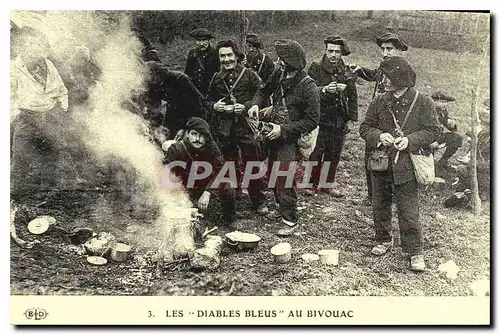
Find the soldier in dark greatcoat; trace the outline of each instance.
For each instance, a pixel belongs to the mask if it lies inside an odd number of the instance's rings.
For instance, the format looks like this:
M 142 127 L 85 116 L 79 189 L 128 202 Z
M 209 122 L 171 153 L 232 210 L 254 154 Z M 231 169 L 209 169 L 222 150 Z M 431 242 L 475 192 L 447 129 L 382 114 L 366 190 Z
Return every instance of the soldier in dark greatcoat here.
M 187 57 L 185 72 L 191 79 L 196 87 L 203 95 L 207 94 L 210 81 L 213 76 L 219 69 L 219 59 L 216 51 L 210 44 L 210 40 L 214 37 L 206 28 L 198 28 L 191 31 L 188 35 L 195 39 L 196 39 L 196 47 L 190 50 Z

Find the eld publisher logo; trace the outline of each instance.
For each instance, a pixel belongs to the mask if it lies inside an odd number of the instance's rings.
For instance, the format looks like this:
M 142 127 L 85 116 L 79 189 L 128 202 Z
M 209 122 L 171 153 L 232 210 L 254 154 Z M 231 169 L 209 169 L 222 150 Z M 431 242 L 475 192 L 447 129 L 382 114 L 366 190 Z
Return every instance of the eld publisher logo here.
M 40 320 L 45 319 L 48 315 L 48 314 L 44 309 L 36 308 L 32 308 L 34 309 L 30 309 L 26 310 L 24 314 L 27 319 L 32 320 Z

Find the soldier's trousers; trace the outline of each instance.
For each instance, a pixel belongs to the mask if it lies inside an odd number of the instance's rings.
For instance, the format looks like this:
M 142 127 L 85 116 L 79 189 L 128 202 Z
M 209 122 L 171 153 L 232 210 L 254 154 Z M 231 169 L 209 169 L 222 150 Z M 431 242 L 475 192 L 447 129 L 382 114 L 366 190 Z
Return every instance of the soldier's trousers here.
M 222 203 L 222 211 L 223 219 L 225 224 L 229 224 L 235 221 L 236 217 L 235 196 L 235 190 L 227 183 L 221 183 L 217 190 L 218 195 Z M 206 185 L 198 185 L 194 187 L 189 189 L 188 188 L 189 197 L 192 202 L 196 203 L 206 189 Z M 212 194 L 209 205 L 210 206 L 213 200 L 213 196 Z
M 336 173 L 345 140 L 345 125 L 338 127 L 333 127 L 320 126 L 316 146 L 309 160 L 319 163 L 312 169 L 311 180 L 314 187 L 318 187 L 320 180 L 321 173 L 324 163 L 329 162 L 330 166 L 327 172 L 326 182 L 330 183 L 334 183 Z
M 295 169 L 292 163 L 296 164 L 297 152 L 297 143 L 285 143 L 280 140 L 276 141 L 269 141 L 269 145 L 268 145 L 270 153 L 269 160 L 269 169 L 273 169 L 273 166 L 278 167 L 280 171 L 291 171 L 283 176 L 277 175 L 276 182 L 272 188 L 277 202 L 278 202 L 282 218 L 293 223 L 298 223 L 297 196 L 295 186 Z M 269 182 L 270 188 L 273 182 L 272 172 L 270 172 Z
M 423 237 L 421 225 L 419 221 L 418 188 L 416 180 L 399 185 L 394 184 L 392 171 L 384 171 L 382 172 L 372 171 L 372 204 L 375 232 L 375 236 L 377 243 L 390 241 L 393 233 L 392 224 L 392 201 L 394 195 L 397 209 L 400 232 L 401 245 L 404 252 L 413 255 L 422 253 Z
M 238 186 L 241 186 L 241 179 L 243 172 L 244 172 L 248 162 L 262 162 L 263 160 L 261 149 L 258 144 L 244 141 L 238 141 L 227 139 L 219 139 L 220 149 L 226 162 L 234 162 L 237 168 L 238 180 Z M 263 191 L 265 187 L 264 178 L 260 178 L 258 179 L 250 180 L 248 184 L 248 192 L 253 208 L 256 209 L 264 203 L 265 197 Z M 241 151 L 241 165 L 239 164 L 239 151 Z M 257 168 L 253 168 L 252 173 L 257 173 Z
M 64 154 L 65 140 L 61 132 L 65 130 L 59 125 L 58 119 L 62 116 L 62 111 L 59 107 L 52 110 L 45 112 L 22 111 L 12 125 L 11 168 L 11 195 L 14 200 L 18 200 L 29 192 L 44 190 L 49 190 L 56 187 L 58 180 L 57 174 L 60 163 L 60 159 Z
M 446 149 L 442 157 L 441 156 L 441 161 L 445 161 L 452 157 L 460 147 L 462 144 L 462 137 L 460 134 L 453 132 L 448 132 L 440 135 L 437 141 L 439 143 L 446 143 Z
M 372 198 L 372 177 L 371 172 L 368 168 L 368 163 L 370 155 L 370 154 L 369 150 L 365 147 L 365 151 L 364 162 L 366 179 L 367 191 L 368 198 L 371 202 Z

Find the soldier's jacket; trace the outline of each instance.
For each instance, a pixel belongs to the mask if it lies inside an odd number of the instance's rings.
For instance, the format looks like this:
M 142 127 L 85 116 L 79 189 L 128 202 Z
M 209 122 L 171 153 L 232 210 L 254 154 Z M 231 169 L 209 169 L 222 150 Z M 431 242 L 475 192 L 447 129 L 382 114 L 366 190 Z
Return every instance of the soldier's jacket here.
M 397 150 L 393 147 L 389 148 L 390 162 L 394 178 L 394 184 L 399 185 L 411 181 L 415 179 L 413 168 L 409 153 L 417 151 L 422 148 L 426 148 L 437 139 L 441 132 L 433 100 L 429 97 L 420 93 L 412 111 L 403 129 L 404 134 L 409 140 L 408 148 L 400 152 L 399 158 L 397 164 L 393 163 Z M 392 109 L 399 124 L 401 126 L 416 93 L 415 88 L 410 88 L 401 97 L 395 98 L 392 93 L 388 92 L 378 96 L 371 102 L 368 108 L 365 119 L 360 126 L 360 135 L 366 141 L 367 149 L 372 150 L 377 146 L 379 139 L 381 133 L 389 133 L 395 138 L 399 137 L 395 132 L 396 127 L 388 108 Z
M 203 98 L 194 86 L 190 78 L 182 72 L 164 69 L 148 82 L 146 95 L 144 100 L 151 109 L 159 108 L 162 100 L 167 102 L 167 110 L 162 122 L 164 126 L 168 128 L 174 136 L 179 129 L 183 128 L 189 118 L 196 117 L 206 118 L 206 113 Z
M 248 54 L 246 56 L 247 60 L 246 67 L 250 68 L 257 73 L 264 83 L 266 83 L 270 76 L 273 72 L 275 68 L 275 65 L 271 57 L 260 51 L 255 57 Z
M 210 113 L 208 120 L 216 137 L 236 137 L 240 139 L 246 139 L 253 140 L 253 133 L 250 128 L 244 117 L 248 113 L 244 112 L 240 117 L 233 113 L 219 112 L 213 109 L 213 105 L 218 101 L 223 98 L 227 104 L 233 104 L 231 97 L 238 103 L 245 105 L 247 111 L 252 105 L 252 101 L 255 94 L 263 85 L 262 81 L 259 77 L 253 70 L 246 68 L 239 63 L 234 70 L 229 71 L 221 70 L 215 74 L 210 84 L 207 96 L 207 104 L 210 108 Z M 245 71 L 235 86 L 233 86 L 244 69 Z
M 185 72 L 191 79 L 196 88 L 204 95 L 207 94 L 210 81 L 213 76 L 219 69 L 219 60 L 217 52 L 210 44 L 206 50 L 202 51 L 197 48 L 194 48 L 189 51 L 186 64 Z
M 224 164 L 224 159 L 222 154 L 215 142 L 210 139 L 202 148 L 198 149 L 193 147 L 187 138 L 174 143 L 168 149 L 163 162 L 164 165 L 174 162 L 186 162 L 186 167 L 176 166 L 172 167 L 171 171 L 182 180 L 182 184 L 186 187 L 191 169 L 193 164 L 201 162 L 205 162 L 210 164 L 212 168 L 212 173 L 207 177 L 203 179 L 198 179 L 195 181 L 195 185 L 205 186 L 207 191 L 212 191 L 211 185 Z M 203 167 L 199 167 L 197 173 L 201 175 Z
M 346 66 L 341 59 L 337 65 L 331 64 L 324 55 L 323 58 L 319 63 L 313 62 L 308 71 L 309 76 L 316 82 L 321 100 L 320 111 L 320 125 L 327 126 L 334 126 L 338 127 L 343 125 L 347 120 L 358 121 L 358 99 L 355 78 L 349 78 L 346 74 Z M 342 83 L 347 85 L 343 92 L 334 93 L 322 92 L 323 88 L 332 82 Z
M 281 125 L 281 131 L 282 141 L 289 143 L 295 143 L 302 134 L 308 133 L 315 129 L 319 124 L 320 108 L 320 99 L 317 87 L 313 79 L 303 80 L 308 74 L 303 70 L 298 71 L 294 77 L 290 78 L 284 78 L 282 69 L 277 69 L 271 76 L 265 86 L 256 93 L 253 103 L 261 107 L 266 100 L 271 96 L 273 97 L 273 105 L 280 104 L 282 100 L 281 89 L 283 86 L 283 93 L 285 98 L 286 106 L 288 110 L 290 123 Z

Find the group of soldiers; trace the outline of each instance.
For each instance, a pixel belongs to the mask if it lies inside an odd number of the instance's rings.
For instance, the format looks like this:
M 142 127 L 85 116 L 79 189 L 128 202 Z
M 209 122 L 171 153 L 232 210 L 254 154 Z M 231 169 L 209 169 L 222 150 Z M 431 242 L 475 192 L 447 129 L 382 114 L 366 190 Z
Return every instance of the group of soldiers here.
M 267 162 L 268 166 L 278 161 L 280 171 L 288 170 L 291 164 L 300 160 L 315 162 L 311 174 L 311 186 L 303 192 L 309 196 L 321 191 L 335 197 L 344 196 L 337 187 L 321 187 L 320 174 L 326 174 L 326 182 L 333 183 L 346 136 L 358 120 L 358 98 L 356 83 L 358 77 L 376 83 L 372 102 L 360 127 L 360 134 L 366 142 L 366 170 L 369 201 L 373 206 L 376 243 L 371 252 L 376 255 L 384 255 L 393 245 L 393 231 L 391 223 L 393 196 L 397 205 L 403 252 L 408 252 L 411 270 L 420 271 L 425 269 L 422 246 L 423 238 L 418 209 L 417 184 L 408 152 L 427 148 L 438 140 L 441 130 L 433 100 L 415 89 L 416 74 L 404 56 L 408 46 L 401 37 L 393 33 L 384 34 L 375 41 L 383 53 L 382 62 L 376 70 L 345 63 L 341 57 L 351 54 L 347 41 L 339 36 L 327 36 L 324 40 L 324 55 L 320 61 L 311 63 L 306 72 L 306 56 L 303 48 L 297 41 L 285 39 L 277 40 L 274 45 L 278 60 L 274 63 L 262 50 L 262 43 L 257 34 L 248 34 L 247 39 L 248 55 L 243 54 L 233 40 L 221 40 L 213 48 L 209 41 L 214 37 L 207 29 L 199 28 L 190 33 L 198 45 L 189 52 L 185 72 L 203 99 L 206 113 L 190 118 L 183 129 L 174 135 L 176 141 L 166 151 L 165 165 L 175 161 L 188 161 L 187 167 L 173 167 L 172 174 L 187 181 L 190 168 L 197 160 L 207 160 L 217 167 L 228 161 L 236 162 L 242 171 L 252 162 Z M 241 181 L 236 185 L 223 184 L 211 188 L 216 172 L 189 190 L 191 198 L 202 210 L 209 206 L 213 191 L 218 191 L 223 204 L 224 219 L 229 226 L 239 228 L 236 218 L 234 200 Z M 296 185 L 286 186 L 286 176 L 279 176 L 273 190 L 279 209 L 282 226 L 276 235 L 289 237 L 299 228 Z M 252 208 L 258 214 L 263 215 L 269 212 L 264 195 L 266 175 L 250 181 L 247 188 Z M 314 149 L 309 157 L 301 157 L 297 141 L 303 136 L 311 133 L 318 128 Z M 374 149 L 383 149 L 390 163 L 382 171 L 370 169 Z M 255 134 L 255 128 L 262 129 L 264 137 L 259 139 Z M 396 131 L 395 122 L 402 126 Z
M 416 74 L 404 56 L 408 46 L 401 37 L 393 33 L 385 34 L 375 40 L 384 57 L 376 70 L 345 63 L 342 57 L 351 54 L 347 41 L 339 36 L 327 36 L 324 40 L 324 56 L 306 70 L 306 55 L 302 46 L 296 41 L 288 39 L 277 40 L 274 45 L 278 58 L 276 62 L 263 52 L 263 44 L 257 34 L 249 34 L 246 39 L 248 53 L 244 54 L 233 40 L 221 40 L 213 47 L 210 42 L 214 37 L 205 27 L 191 31 L 190 36 L 196 40 L 196 47 L 189 51 L 184 73 L 170 70 L 162 63 L 159 53 L 142 33 L 134 31 L 144 46 L 140 56 L 149 72 L 146 93 L 134 98 L 136 104 L 145 107 L 142 114 L 152 127 L 166 132 L 159 144 L 165 152 L 164 165 L 181 160 L 186 165 L 172 167 L 171 176 L 186 186 L 196 162 L 209 162 L 213 169 L 211 174 L 186 188 L 192 201 L 203 211 L 208 208 L 216 192 L 222 203 L 223 219 L 227 226 L 243 230 L 237 219 L 235 202 L 243 187 L 248 191 L 252 211 L 261 216 L 270 213 L 265 198 L 268 175 L 257 173 L 261 165 L 273 166 L 276 162 L 280 171 L 288 171 L 298 161 L 314 162 L 311 174 L 311 186 L 303 191 L 308 195 L 323 192 L 335 197 L 344 196 L 338 188 L 325 187 L 320 178 L 325 174 L 327 184 L 333 185 L 346 136 L 358 120 L 358 97 L 356 82 L 358 77 L 376 83 L 372 101 L 360 126 L 360 133 L 366 144 L 365 162 L 369 203 L 373 209 L 376 243 L 372 250 L 375 255 L 384 255 L 394 245 L 391 204 L 394 197 L 397 206 L 402 248 L 409 256 L 411 270 L 420 271 L 425 269 L 422 246 L 423 238 L 418 209 L 417 185 L 409 153 L 424 150 L 446 143 L 447 149 L 444 162 L 457 150 L 457 136 L 442 134 L 442 124 L 453 134 L 457 128 L 442 106 L 438 117 L 434 100 L 415 90 Z M 22 113 L 16 129 L 23 130 L 19 123 L 42 125 L 50 121 L 49 115 L 68 109 L 68 92 L 52 63 L 40 53 L 30 51 L 17 58 L 17 91 L 35 90 L 39 95 L 26 94 L 27 99 L 19 99 L 15 110 Z M 279 210 L 282 225 L 276 235 L 291 236 L 300 227 L 295 181 L 289 186 L 287 175 L 279 174 L 272 188 Z M 229 182 L 214 184 L 225 162 L 234 162 L 238 170 L 236 186 Z M 312 134 L 312 153 L 305 156 L 299 148 L 300 139 Z M 384 169 L 373 163 L 375 151 L 383 152 L 387 161 Z M 258 177 L 243 181 L 243 171 L 249 171 Z M 22 153 L 24 146 L 17 143 L 14 152 Z M 17 142 L 25 137 L 18 135 Z

